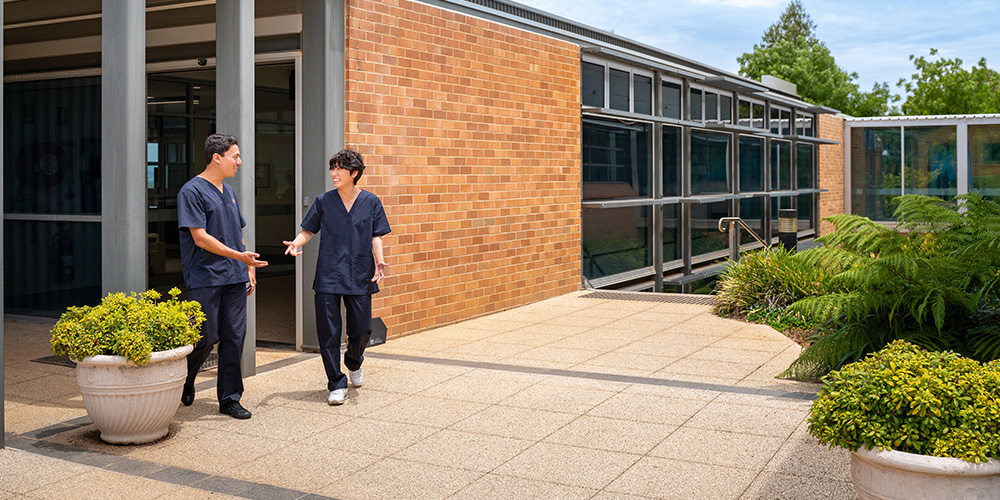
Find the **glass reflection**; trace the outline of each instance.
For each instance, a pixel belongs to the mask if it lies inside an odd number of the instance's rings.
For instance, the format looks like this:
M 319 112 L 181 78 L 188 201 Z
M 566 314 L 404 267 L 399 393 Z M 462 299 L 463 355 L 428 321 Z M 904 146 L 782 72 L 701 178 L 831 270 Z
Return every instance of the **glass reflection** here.
M 764 156 L 764 140 L 757 138 L 741 136 L 739 140 L 739 166 L 740 192 L 744 192 L 763 191 L 764 172 L 763 168 Z
M 650 207 L 636 207 L 605 209 L 584 207 L 582 213 L 582 255 L 584 276 L 593 279 L 643 268 L 652 265 L 650 250 Z
M 970 190 L 974 190 L 985 196 L 1000 201 L 1000 125 L 977 125 L 968 127 L 970 165 L 969 182 Z
M 862 215 L 874 220 L 892 220 L 892 215 L 896 205 L 892 200 L 901 194 L 901 140 L 899 127 L 873 128 L 851 128 L 851 209 L 854 214 Z
M 725 201 L 721 202 L 702 204 L 691 204 L 691 253 L 693 257 L 718 251 L 728 250 L 728 234 L 718 231 L 718 222 L 720 218 L 731 216 L 731 202 Z
M 925 195 L 948 199 L 954 197 L 957 193 L 956 138 L 956 126 L 944 126 L 942 127 L 905 127 L 904 132 L 905 163 L 904 178 L 904 193 Z
M 638 124 L 628 125 L 618 122 L 590 119 L 583 119 L 583 199 L 603 199 L 645 197 L 650 196 L 651 176 L 649 166 L 650 153 L 648 143 L 650 126 L 646 124 Z
M 730 135 L 696 130 L 691 131 L 691 194 L 729 193 L 730 189 L 728 177 L 730 155 Z

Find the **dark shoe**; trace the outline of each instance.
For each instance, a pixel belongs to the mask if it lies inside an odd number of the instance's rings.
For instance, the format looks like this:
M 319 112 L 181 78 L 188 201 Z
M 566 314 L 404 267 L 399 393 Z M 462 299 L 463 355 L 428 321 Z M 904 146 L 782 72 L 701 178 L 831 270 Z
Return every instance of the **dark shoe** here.
M 186 406 L 192 406 L 195 396 L 195 391 L 194 387 L 189 387 L 185 385 L 183 388 L 181 399 L 181 403 Z
M 236 419 L 251 419 L 252 413 L 241 405 L 239 402 L 231 402 L 220 405 L 220 413 L 227 414 Z

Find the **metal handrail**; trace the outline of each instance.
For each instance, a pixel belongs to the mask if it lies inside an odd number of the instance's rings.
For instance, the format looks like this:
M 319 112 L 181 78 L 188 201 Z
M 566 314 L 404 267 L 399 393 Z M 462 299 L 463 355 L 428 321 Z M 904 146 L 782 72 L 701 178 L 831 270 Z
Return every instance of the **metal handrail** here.
M 747 231 L 765 248 L 769 247 L 740 217 L 724 217 L 719 219 L 718 227 L 721 233 L 728 231 L 723 224 L 728 222 L 728 228 L 730 235 L 730 240 L 729 247 L 731 260 L 738 260 L 739 256 L 740 247 L 736 230 L 736 223 L 740 225 Z

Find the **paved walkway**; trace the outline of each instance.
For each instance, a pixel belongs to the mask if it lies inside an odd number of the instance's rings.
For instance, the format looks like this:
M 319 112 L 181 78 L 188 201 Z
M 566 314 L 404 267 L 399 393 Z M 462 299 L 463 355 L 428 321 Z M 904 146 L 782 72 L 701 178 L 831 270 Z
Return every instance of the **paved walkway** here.
M 248 422 L 218 414 L 212 370 L 202 373 L 194 406 L 180 407 L 168 438 L 145 446 L 115 446 L 102 443 L 84 410 L 72 369 L 29 361 L 47 355 L 48 326 L 6 322 L 5 427 L 7 449 L 0 451 L 0 498 L 184 498 L 491 499 L 495 498 L 612 499 L 857 499 L 850 482 L 848 454 L 821 446 L 805 432 L 808 407 L 818 385 L 774 379 L 799 353 L 798 346 L 770 328 L 717 318 L 708 306 L 648 301 L 653 294 L 608 294 L 583 291 L 399 339 L 368 349 L 363 388 L 350 390 L 346 405 L 327 406 L 321 361 L 316 354 L 266 349 L 258 350 L 259 374 L 246 380 L 245 405 L 255 413 Z

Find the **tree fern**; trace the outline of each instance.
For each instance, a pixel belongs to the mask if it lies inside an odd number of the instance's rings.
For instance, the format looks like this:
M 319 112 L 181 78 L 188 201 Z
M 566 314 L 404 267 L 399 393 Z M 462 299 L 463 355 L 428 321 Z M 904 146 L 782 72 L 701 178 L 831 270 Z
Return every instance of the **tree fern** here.
M 904 339 L 931 349 L 949 349 L 983 361 L 1000 358 L 1000 328 L 997 324 L 1000 301 L 1000 205 L 975 193 L 956 197 L 953 203 L 926 196 L 907 195 L 897 199 L 896 228 L 890 229 L 857 215 L 838 215 L 828 218 L 836 227 L 835 231 L 819 239 L 825 246 L 812 253 L 803 252 L 803 260 L 835 271 L 825 285 L 833 293 L 801 299 L 790 306 L 791 310 L 813 317 L 823 323 L 822 331 L 784 375 L 799 378 L 816 377 L 881 348 L 895 339 Z

